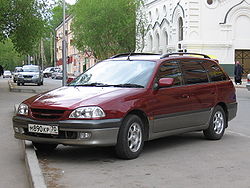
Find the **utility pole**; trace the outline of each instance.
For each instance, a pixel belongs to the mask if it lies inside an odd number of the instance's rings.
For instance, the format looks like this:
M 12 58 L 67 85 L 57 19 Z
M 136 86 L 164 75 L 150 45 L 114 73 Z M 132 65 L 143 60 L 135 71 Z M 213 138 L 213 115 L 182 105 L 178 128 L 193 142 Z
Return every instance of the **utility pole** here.
M 67 81 L 67 73 L 66 58 L 66 44 L 65 29 L 65 0 L 63 0 L 63 32 L 62 47 L 62 53 L 63 69 L 63 76 L 62 85 L 65 86 Z

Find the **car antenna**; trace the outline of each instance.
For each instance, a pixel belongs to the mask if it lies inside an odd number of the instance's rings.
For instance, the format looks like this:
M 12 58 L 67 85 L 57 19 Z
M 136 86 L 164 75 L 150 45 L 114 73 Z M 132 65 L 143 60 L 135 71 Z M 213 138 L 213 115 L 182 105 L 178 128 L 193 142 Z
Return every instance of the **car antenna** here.
M 130 52 L 128 56 L 127 55 L 127 60 L 131 61 L 130 60 L 130 57 L 133 52 Z

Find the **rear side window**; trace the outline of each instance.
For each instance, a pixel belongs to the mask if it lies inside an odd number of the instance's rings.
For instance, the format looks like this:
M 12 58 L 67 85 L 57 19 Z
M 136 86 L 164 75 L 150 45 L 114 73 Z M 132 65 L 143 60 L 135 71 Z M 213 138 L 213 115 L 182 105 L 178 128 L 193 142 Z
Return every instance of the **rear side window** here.
M 192 60 L 183 60 L 185 61 L 181 61 L 180 63 L 183 74 L 184 82 L 186 84 L 191 84 L 206 83 L 208 82 L 208 78 L 206 70 L 203 67 L 200 63 L 200 62 Z
M 182 81 L 181 70 L 180 70 L 178 62 L 174 61 L 170 61 L 162 63 L 159 69 L 158 74 L 158 79 L 163 78 L 173 78 L 174 80 L 174 85 L 177 86 L 182 84 Z
M 227 80 L 227 77 L 221 69 L 217 64 L 211 61 L 203 61 L 202 64 L 204 66 L 208 73 L 210 80 L 210 81 L 214 82 L 215 81 L 220 81 Z

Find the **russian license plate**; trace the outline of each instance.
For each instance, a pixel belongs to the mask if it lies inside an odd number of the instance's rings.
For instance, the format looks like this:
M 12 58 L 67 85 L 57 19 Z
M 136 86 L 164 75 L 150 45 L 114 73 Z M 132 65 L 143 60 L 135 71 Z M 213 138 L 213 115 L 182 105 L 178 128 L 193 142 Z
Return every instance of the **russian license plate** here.
M 32 124 L 28 124 L 28 130 L 29 132 L 38 133 L 47 134 L 51 134 L 58 135 L 58 126 L 54 125 L 46 125 Z

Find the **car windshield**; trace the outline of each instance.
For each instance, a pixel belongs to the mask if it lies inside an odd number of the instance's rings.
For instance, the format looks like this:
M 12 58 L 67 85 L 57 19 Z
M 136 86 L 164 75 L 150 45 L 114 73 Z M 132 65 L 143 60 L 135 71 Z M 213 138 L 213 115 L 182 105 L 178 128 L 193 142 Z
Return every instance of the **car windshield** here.
M 24 72 L 39 72 L 39 68 L 37 67 L 23 67 L 22 70 Z
M 71 86 L 99 86 L 103 87 L 107 86 L 120 87 L 133 87 L 142 88 L 146 86 L 153 71 L 156 64 L 152 61 L 115 61 L 111 61 L 104 61 L 97 64 L 87 71 L 79 76 L 68 85 Z
M 4 71 L 4 73 L 8 74 L 12 73 L 9 71 Z

